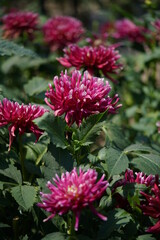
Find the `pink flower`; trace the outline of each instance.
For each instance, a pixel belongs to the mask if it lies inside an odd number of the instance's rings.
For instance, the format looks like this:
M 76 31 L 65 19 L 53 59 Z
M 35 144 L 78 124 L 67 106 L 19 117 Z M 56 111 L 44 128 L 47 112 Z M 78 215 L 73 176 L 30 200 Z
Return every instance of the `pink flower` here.
M 140 193 L 146 198 L 145 201 L 142 201 L 140 207 L 143 212 L 143 214 L 147 215 L 153 218 L 158 219 L 157 223 L 153 226 L 148 228 L 147 231 L 148 232 L 156 233 L 160 233 L 160 188 L 157 183 L 156 183 L 152 189 L 152 193 L 153 192 L 155 196 L 152 196 L 147 194 L 143 192 Z
M 3 29 L 4 33 L 3 34 L 5 38 L 10 38 L 8 39 L 16 38 L 25 33 L 26 33 L 29 38 L 32 39 L 33 39 L 34 32 L 37 28 L 38 20 L 38 14 L 36 14 L 32 12 L 12 12 L 2 17 Z
M 50 83 L 49 87 L 49 91 L 46 92 L 46 96 L 45 101 L 48 105 L 54 112 L 55 116 L 60 116 L 65 114 L 65 120 L 70 127 L 74 122 L 79 126 L 83 119 L 93 114 L 97 114 L 106 111 L 108 108 L 108 113 L 116 113 L 116 111 L 122 104 L 116 105 L 119 100 L 118 95 L 115 95 L 114 98 L 109 98 L 108 93 L 110 92 L 111 88 L 108 82 L 104 83 L 103 79 L 94 77 L 90 77 L 87 70 L 82 77 L 81 73 L 79 71 L 73 70 L 71 77 L 68 75 L 66 70 L 64 75 L 62 71 L 60 78 L 58 76 L 54 77 L 54 88 Z M 46 99 L 49 98 L 50 102 Z
M 58 48 L 63 48 L 63 47 L 68 45 L 68 44 L 77 42 L 80 38 L 83 33 L 84 33 L 84 28 L 83 30 L 82 24 L 79 20 L 72 17 L 66 16 L 58 16 L 51 19 L 50 19 L 44 24 L 43 29 L 45 41 L 47 43 L 50 45 L 52 50 L 56 50 Z
M 144 27 L 138 26 L 134 24 L 131 20 L 127 19 L 122 19 L 124 20 L 120 20 L 115 23 L 115 34 L 114 32 L 113 36 L 118 39 L 124 38 L 128 38 L 130 41 L 135 42 L 141 43 L 145 41 L 145 36 L 144 36 L 147 31 Z
M 120 57 L 119 53 L 113 46 L 107 47 L 103 46 L 91 47 L 88 46 L 80 47 L 76 45 L 70 45 L 68 48 L 64 49 L 65 54 L 64 57 L 59 58 L 58 60 L 63 66 L 68 67 L 68 68 L 73 66 L 77 69 L 80 70 L 78 69 L 84 68 L 88 70 L 91 75 L 93 75 L 95 70 L 101 70 L 105 76 L 114 81 L 108 74 L 111 73 L 117 73 L 116 70 L 122 68 L 122 64 L 117 64 L 116 62 Z
M 153 25 L 156 29 L 159 34 L 160 32 L 160 19 L 157 19 L 153 24 Z
M 159 120 L 156 124 L 156 125 L 158 128 L 158 133 L 160 133 L 160 122 Z
M 20 135 L 24 134 L 24 132 L 32 132 L 34 133 L 36 137 L 36 141 L 38 141 L 39 137 L 43 134 L 43 131 L 38 128 L 33 122 L 34 119 L 41 117 L 44 113 L 48 111 L 42 107 L 34 105 L 28 104 L 30 105 L 23 105 L 25 104 L 20 105 L 16 102 L 12 102 L 8 99 L 4 98 L 2 102 L 0 102 L 0 127 L 10 124 L 9 129 L 9 151 L 11 147 L 11 145 L 15 136 L 15 131 L 18 130 Z
M 48 218 L 43 221 L 53 218 L 57 214 L 61 215 L 66 213 L 71 210 L 76 216 L 75 228 L 76 232 L 78 230 L 80 214 L 81 210 L 87 206 L 91 209 L 91 211 L 95 214 L 100 218 L 105 221 L 108 219 L 104 216 L 97 212 L 93 205 L 93 202 L 101 197 L 105 191 L 108 186 L 108 182 L 103 180 L 105 176 L 104 174 L 97 183 L 97 173 L 94 169 L 90 169 L 85 172 L 80 168 L 78 174 L 75 168 L 70 172 L 71 173 L 67 172 L 62 174 L 60 179 L 56 173 L 56 178 L 52 178 L 55 184 L 54 186 L 50 181 L 47 184 L 47 186 L 52 193 L 46 194 L 41 192 L 42 203 L 38 203 L 38 206 L 51 213 L 51 214 Z
M 133 170 L 127 169 L 125 173 L 125 177 L 121 180 L 117 181 L 114 187 L 114 191 L 117 187 L 125 185 L 129 183 L 133 183 L 144 184 L 148 187 L 149 185 L 150 187 L 154 186 L 155 180 L 156 182 L 156 177 L 152 175 L 147 176 L 147 175 L 142 172 L 137 172 L 135 173 L 136 177 L 135 175 L 134 177 Z

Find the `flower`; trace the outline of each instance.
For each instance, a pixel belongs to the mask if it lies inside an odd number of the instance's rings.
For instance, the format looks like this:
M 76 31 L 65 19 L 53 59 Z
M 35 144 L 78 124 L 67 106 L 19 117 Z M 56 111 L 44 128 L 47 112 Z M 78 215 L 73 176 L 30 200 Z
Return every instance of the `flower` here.
M 26 33 L 29 38 L 32 39 L 33 39 L 34 32 L 37 28 L 38 20 L 38 14 L 36 14 L 32 12 L 12 12 L 2 17 L 3 28 L 2 26 L 2 28 L 4 32 L 3 34 L 5 38 L 7 38 L 11 39 L 16 38 L 25 33 Z
M 108 94 L 110 92 L 111 88 L 108 82 L 104 83 L 103 78 L 90 77 L 87 70 L 82 77 L 81 72 L 74 70 L 71 76 L 67 75 L 67 71 L 65 71 L 65 74 L 61 73 L 60 78 L 58 76 L 54 77 L 54 89 L 50 83 L 49 86 L 49 91 L 46 92 L 46 96 L 45 101 L 48 106 L 54 111 L 55 116 L 60 116 L 65 114 L 65 120 L 70 127 L 74 122 L 79 126 L 83 119 L 93 114 L 97 114 L 106 111 L 108 108 L 108 113 L 116 113 L 116 111 L 122 104 L 116 105 L 119 100 L 118 95 L 116 95 L 112 98 L 109 97 Z M 47 98 L 51 101 L 49 103 Z
M 36 137 L 36 141 L 38 141 L 39 137 L 43 134 L 43 131 L 38 128 L 33 122 L 34 119 L 41 117 L 44 113 L 48 111 L 42 107 L 34 105 L 28 104 L 30 105 L 23 105 L 25 104 L 20 105 L 16 102 L 12 102 L 8 99 L 4 98 L 2 102 L 0 100 L 0 127 L 10 124 L 9 129 L 9 149 L 10 151 L 11 145 L 15 136 L 15 131 L 18 130 L 20 135 L 24 134 L 24 132 L 32 132 L 34 133 Z
M 148 188 L 149 185 L 150 187 L 154 186 L 155 180 L 156 182 L 156 177 L 150 174 L 149 176 L 148 176 L 142 172 L 135 172 L 136 178 L 133 173 L 133 170 L 129 169 L 126 169 L 125 175 L 124 178 L 116 182 L 115 186 L 114 187 L 114 191 L 117 187 L 121 186 L 131 183 L 145 184 Z
M 47 186 L 51 192 L 47 194 L 41 192 L 42 203 L 38 203 L 38 206 L 51 213 L 51 214 L 47 219 L 43 220 L 46 221 L 52 218 L 57 214 L 61 215 L 66 213 L 71 210 L 75 215 L 76 219 L 75 226 L 75 230 L 78 230 L 80 214 L 81 210 L 87 206 L 91 209 L 91 211 L 104 221 L 108 218 L 104 216 L 97 212 L 93 205 L 93 202 L 101 197 L 105 191 L 108 186 L 109 185 L 107 181 L 103 181 L 105 175 L 103 174 L 100 180 L 97 183 L 97 172 L 92 169 L 88 169 L 85 173 L 80 167 L 78 174 L 75 168 L 70 172 L 62 173 L 61 178 L 56 174 L 56 176 L 53 180 L 55 184 L 54 185 L 48 180 Z
M 108 74 L 111 73 L 116 73 L 116 70 L 122 68 L 122 64 L 117 64 L 116 62 L 120 57 L 119 53 L 115 48 L 114 46 L 106 47 L 101 45 L 96 47 L 87 46 L 81 47 L 80 47 L 76 45 L 70 45 L 68 48 L 64 49 L 64 53 L 65 53 L 64 57 L 59 58 L 58 60 L 63 66 L 68 67 L 68 68 L 73 66 L 77 69 L 84 68 L 88 70 L 91 75 L 93 75 L 95 69 L 96 70 L 101 70 L 105 76 L 114 81 Z
M 147 31 L 144 27 L 135 25 L 131 20 L 127 19 L 123 19 L 118 21 L 115 23 L 115 34 L 114 32 L 113 36 L 118 39 L 124 38 L 128 38 L 130 41 L 135 42 L 141 43 L 145 41 L 145 37 L 144 35 Z
M 145 201 L 142 201 L 140 207 L 144 215 L 147 215 L 153 218 L 158 219 L 157 223 L 153 226 L 148 228 L 147 231 L 148 232 L 156 233 L 160 233 L 160 186 L 159 188 L 158 184 L 154 184 L 154 187 L 151 189 L 155 196 L 152 196 L 145 193 L 141 191 L 140 193 L 146 198 Z
M 45 42 L 49 44 L 50 45 L 52 50 L 56 50 L 58 48 L 62 49 L 63 47 L 68 45 L 68 44 L 77 42 L 80 38 L 83 33 L 84 33 L 84 28 L 83 30 L 82 23 L 77 19 L 72 17 L 66 16 L 58 16 L 48 20 L 43 26 L 43 30 Z

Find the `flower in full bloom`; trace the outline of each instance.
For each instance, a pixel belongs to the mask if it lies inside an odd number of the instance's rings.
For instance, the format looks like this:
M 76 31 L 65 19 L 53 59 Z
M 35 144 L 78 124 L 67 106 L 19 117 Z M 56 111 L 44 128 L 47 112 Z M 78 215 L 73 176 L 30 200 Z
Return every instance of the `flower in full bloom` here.
M 65 45 L 66 46 L 71 43 L 76 43 L 80 38 L 84 32 L 84 30 L 81 21 L 75 18 L 67 16 L 58 16 L 48 20 L 43 26 L 43 30 L 45 42 L 49 44 L 50 45 L 52 50 L 56 50 L 58 48 L 62 49 Z
M 39 137 L 43 134 L 43 131 L 37 127 L 33 121 L 35 119 L 41 117 L 44 113 L 48 111 L 49 110 L 44 109 L 43 107 L 29 104 L 30 105 L 23 105 L 25 104 L 20 105 L 17 102 L 13 102 L 5 98 L 4 98 L 2 102 L 0 102 L 0 127 L 7 125 L 9 125 L 9 150 L 11 147 L 11 145 L 15 136 L 15 131 L 18 130 L 20 135 L 24 134 L 24 132 L 32 132 L 34 133 L 36 137 L 36 141 L 38 141 Z
M 12 12 L 2 17 L 2 21 L 3 25 L 2 30 L 3 28 L 3 37 L 11 39 L 16 38 L 24 34 L 25 33 L 30 38 L 28 39 L 33 39 L 34 33 L 34 32 L 37 28 L 38 22 L 38 14 L 36 14 L 32 12 L 23 12 L 15 11 L 17 12 Z
M 66 70 L 64 75 L 62 71 L 60 78 L 58 76 L 54 77 L 54 87 L 49 83 L 49 91 L 46 92 L 46 96 L 45 101 L 54 112 L 55 116 L 60 116 L 65 114 L 65 120 L 70 127 L 74 122 L 79 126 L 83 119 L 93 114 L 97 114 L 108 110 L 108 113 L 116 113 L 116 111 L 122 104 L 116 105 L 119 100 L 118 95 L 116 95 L 112 98 L 109 97 L 108 94 L 110 92 L 111 88 L 108 82 L 104 83 L 103 79 L 89 76 L 87 70 L 82 77 L 81 72 L 74 70 L 71 76 L 68 75 Z M 47 102 L 49 98 L 50 102 Z
M 112 73 L 116 73 L 117 69 L 122 69 L 122 64 L 115 63 L 120 57 L 119 53 L 115 48 L 114 46 L 106 47 L 101 45 L 96 47 L 87 46 L 81 47 L 80 47 L 76 45 L 70 45 L 68 48 L 64 49 L 65 54 L 64 57 L 59 58 L 58 61 L 64 66 L 68 68 L 73 66 L 77 69 L 85 68 L 92 75 L 93 75 L 95 70 L 101 70 L 105 76 L 114 81 L 109 74 Z
M 113 36 L 118 39 L 125 38 L 129 39 L 130 41 L 135 42 L 141 43 L 145 41 L 145 36 L 144 36 L 147 31 L 144 27 L 135 25 L 131 20 L 127 19 L 121 19 L 123 20 L 118 20 L 115 24 L 115 34 L 114 32 Z
M 108 186 L 108 182 L 103 180 L 105 176 L 104 174 L 97 183 L 97 172 L 92 169 L 88 169 L 85 173 L 80 167 L 78 174 L 75 168 L 70 172 L 62 173 L 61 178 L 56 174 L 56 176 L 53 180 L 55 184 L 54 185 L 49 181 L 47 184 L 47 186 L 51 192 L 47 194 L 41 192 L 42 203 L 38 203 L 38 206 L 51 213 L 51 214 L 48 218 L 43 221 L 53 218 L 57 214 L 61 215 L 66 213 L 71 210 L 75 215 L 76 219 L 75 224 L 75 230 L 78 230 L 80 214 L 81 210 L 87 206 L 91 209 L 91 211 L 103 220 L 107 220 L 108 218 L 97 212 L 93 205 L 93 202 L 101 197 L 105 191 Z
M 153 226 L 148 228 L 147 231 L 148 232 L 156 233 L 160 233 L 160 186 L 159 188 L 158 184 L 154 184 L 154 188 L 153 186 L 152 191 L 154 194 L 154 196 L 150 195 L 147 194 L 141 191 L 141 194 L 146 198 L 145 201 L 142 201 L 140 207 L 144 215 L 147 215 L 153 218 L 158 219 L 157 223 Z

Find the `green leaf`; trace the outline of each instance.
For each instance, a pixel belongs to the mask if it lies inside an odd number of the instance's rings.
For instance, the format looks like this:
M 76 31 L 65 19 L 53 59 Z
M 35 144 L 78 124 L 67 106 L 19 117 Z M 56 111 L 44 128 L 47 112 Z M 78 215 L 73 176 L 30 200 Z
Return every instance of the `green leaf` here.
M 117 210 L 112 210 L 107 213 L 108 220 L 107 221 L 102 223 L 100 226 L 98 233 L 98 238 L 96 239 L 100 240 L 103 239 L 107 239 L 113 232 L 118 230 L 120 227 L 124 226 L 132 220 L 131 215 L 129 213 L 122 209 L 115 209 Z
M 26 93 L 30 96 L 35 96 L 33 95 L 38 94 L 46 90 L 48 85 L 48 81 L 47 81 L 44 79 L 40 77 L 33 77 L 28 83 L 24 85 L 24 89 Z
M 6 40 L 4 40 L 0 39 L 0 56 L 6 56 L 4 55 L 11 56 L 11 55 L 22 56 L 34 57 L 38 57 L 38 55 L 31 50 L 23 47 L 24 46 L 21 46 L 13 42 Z
M 128 168 L 128 164 L 129 162 L 128 158 L 125 154 L 124 152 L 117 150 L 113 148 L 108 148 L 110 149 L 103 148 L 103 158 L 101 155 L 101 158 L 99 157 L 101 160 L 105 160 L 105 163 L 102 163 L 102 165 L 107 172 L 108 172 L 109 176 L 110 177 L 114 175 L 120 174 Z
M 136 238 L 136 240 L 155 240 L 157 239 L 153 237 L 152 234 L 144 234 L 146 235 L 141 235 Z
M 13 197 L 19 205 L 25 209 L 25 210 L 29 210 L 33 205 L 36 201 L 36 196 L 37 192 L 35 188 L 36 187 L 24 185 L 22 186 L 17 186 L 12 188 L 11 193 Z
M 65 240 L 66 239 L 64 234 L 60 232 L 53 232 L 55 233 L 51 233 L 47 235 L 43 238 L 41 239 L 44 240 Z
M 127 155 L 128 152 L 136 152 L 137 150 L 137 152 L 141 151 L 145 152 L 156 153 L 156 151 L 150 147 L 142 144 L 133 144 L 129 146 L 124 149 L 124 151 Z
M 12 179 L 18 183 L 18 184 L 22 184 L 22 178 L 20 170 L 19 170 L 14 166 L 10 164 L 9 167 L 9 168 L 1 170 L 0 168 L 0 174 L 1 174 L 7 177 Z
M 159 174 L 160 176 L 160 155 L 150 154 L 135 153 L 133 153 L 139 157 L 132 159 L 132 162 L 136 168 L 137 168 L 141 171 L 147 174 L 147 175 L 152 174 Z
M 52 143 L 56 145 L 56 146 L 61 148 L 64 149 L 67 147 L 68 143 L 65 137 L 65 131 L 66 123 L 60 117 L 56 117 L 52 114 L 54 113 L 50 113 L 46 114 L 41 118 L 34 121 L 39 127 L 40 128 L 46 131 L 48 134 Z

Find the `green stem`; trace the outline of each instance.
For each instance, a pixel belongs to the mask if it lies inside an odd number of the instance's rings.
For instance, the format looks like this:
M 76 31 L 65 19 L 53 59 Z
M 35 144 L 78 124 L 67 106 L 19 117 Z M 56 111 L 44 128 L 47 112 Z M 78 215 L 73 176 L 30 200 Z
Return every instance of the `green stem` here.
M 22 139 L 22 135 L 19 135 L 19 146 L 20 160 L 21 165 L 22 175 L 23 181 L 27 180 L 26 179 L 26 173 L 24 161 L 25 160 L 23 148 Z
M 17 216 L 18 217 L 14 217 L 12 221 L 13 230 L 14 240 L 20 239 L 19 238 L 18 230 L 19 222 L 19 217 Z
M 68 235 L 69 235 L 73 237 L 75 236 L 75 231 L 74 227 L 75 223 L 75 217 L 74 213 L 72 219 L 68 213 L 68 230 L 67 231 Z

